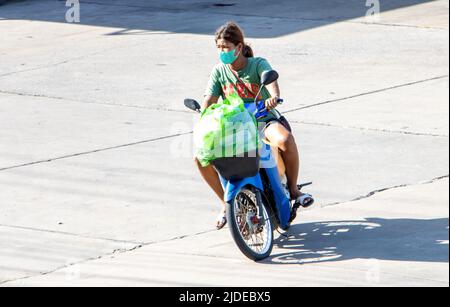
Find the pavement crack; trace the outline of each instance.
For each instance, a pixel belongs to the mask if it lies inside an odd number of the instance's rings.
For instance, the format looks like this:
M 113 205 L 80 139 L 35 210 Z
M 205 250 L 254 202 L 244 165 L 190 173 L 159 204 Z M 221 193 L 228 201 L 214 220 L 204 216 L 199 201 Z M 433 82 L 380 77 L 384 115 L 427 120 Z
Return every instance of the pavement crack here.
M 385 23 L 375 22 L 365 21 L 348 20 L 343 22 L 352 23 L 366 25 L 373 26 L 377 26 L 396 27 L 411 28 L 420 29 L 439 30 L 444 31 L 448 31 L 448 29 L 440 27 L 430 26 L 421 26 L 415 25 L 401 24 Z
M 80 265 L 91 261 L 95 261 L 101 259 L 113 256 L 135 251 L 144 247 L 172 241 L 181 240 L 186 238 L 193 237 L 217 231 L 213 229 L 186 235 L 177 236 L 166 240 L 154 241 L 136 244 L 132 247 L 128 248 L 124 248 L 114 249 L 112 252 L 78 261 L 74 262 L 58 267 L 54 269 L 43 272 L 14 279 L 2 281 L 0 285 L 4 285 L 8 283 L 17 282 L 29 279 L 36 277 L 49 275 L 56 272 L 67 269 L 71 267 L 76 265 Z M 390 190 L 405 187 L 413 185 L 411 184 L 403 184 L 375 190 L 363 196 L 358 197 L 349 201 L 347 201 L 332 203 L 325 205 L 320 206 L 325 207 L 344 203 L 353 202 L 363 199 L 368 198 L 376 194 Z M 430 184 L 440 180 L 447 179 L 449 178 L 449 175 L 443 175 L 424 182 L 418 184 Z M 417 277 L 409 276 L 409 278 L 415 278 Z M 204 257 L 210 257 L 208 254 Z
M 342 102 L 356 98 L 370 95 L 387 91 L 395 89 L 409 86 L 431 81 L 443 79 L 448 78 L 449 74 L 435 77 L 402 84 L 390 87 L 374 90 L 340 98 L 319 102 L 314 104 L 296 108 L 285 110 L 283 114 L 291 113 L 297 111 L 315 107 L 338 102 Z M 87 101 L 75 100 L 62 97 L 54 96 L 50 96 L 43 94 L 34 94 L 19 92 L 8 91 L 0 90 L 0 93 L 14 95 L 34 97 L 40 97 L 61 100 L 73 101 L 74 102 L 90 104 L 95 104 L 113 106 L 128 107 L 132 108 L 153 110 L 160 111 L 176 112 L 185 113 L 190 113 L 190 111 L 181 110 L 166 108 L 153 108 L 141 106 L 115 103 L 101 102 Z M 443 136 L 441 135 L 434 135 L 430 134 L 430 136 Z M 404 133 L 407 134 L 413 134 L 411 133 Z M 447 135 L 442 137 L 448 137 Z
M 419 277 L 417 276 L 409 275 L 400 273 L 388 272 L 383 272 L 383 275 L 387 275 L 395 277 L 399 277 L 403 279 L 409 279 L 423 281 L 429 281 L 439 283 L 443 283 L 448 284 L 448 281 L 436 279 Z M 316 263 L 308 263 L 308 267 L 309 266 L 315 267 L 323 269 L 340 270 L 343 270 L 342 268 L 334 267 L 328 265 L 323 263 L 318 262 Z M 350 267 L 346 267 L 344 270 L 349 270 L 349 271 L 365 273 L 367 272 L 367 268 Z M 304 264 L 300 264 L 298 265 L 302 265 Z
M 146 246 L 169 242 L 173 241 L 180 240 L 187 238 L 194 237 L 205 234 L 217 231 L 216 229 L 211 229 L 207 230 L 191 234 L 183 235 L 174 237 L 169 239 L 157 241 L 153 241 L 142 243 L 142 246 L 140 247 Z
M 0 94 L 10 95 L 14 95 L 26 97 L 47 98 L 57 100 L 67 101 L 77 103 L 86 104 L 101 105 L 115 107 L 122 107 L 139 109 L 155 111 L 162 111 L 184 113 L 192 113 L 192 111 L 186 110 L 173 109 L 164 107 L 150 107 L 137 105 L 133 105 L 111 102 L 90 101 L 84 100 L 78 100 L 57 96 L 53 96 L 44 94 L 34 93 L 30 93 L 11 91 L 0 90 Z
M 355 198 L 350 200 L 342 201 L 321 205 L 321 208 L 352 202 L 355 202 L 360 200 L 369 198 L 373 196 L 382 192 L 415 185 L 421 185 L 434 183 L 434 182 L 449 178 L 449 177 L 448 173 L 447 175 L 440 176 L 427 181 L 422 182 L 413 184 L 402 184 L 394 186 L 383 188 L 378 189 L 371 191 L 365 195 L 359 196 Z
M 169 135 L 140 141 L 124 144 L 113 146 L 98 149 L 70 154 L 52 158 L 40 160 L 22 164 L 15 165 L 7 167 L 0 168 L 0 171 L 4 171 L 33 165 L 52 162 L 64 159 L 72 158 L 80 156 L 112 150 L 122 148 L 143 144 L 173 138 L 181 136 L 186 135 L 192 134 L 192 130 L 188 132 L 186 132 Z
M 22 73 L 27 72 L 35 71 L 48 68 L 55 67 L 66 64 L 70 62 L 79 60 L 93 56 L 99 55 L 108 52 L 122 49 L 135 47 L 140 46 L 145 44 L 145 42 L 143 43 L 139 43 L 131 45 L 127 45 L 119 46 L 115 48 L 110 48 L 97 51 L 89 53 L 79 56 L 67 59 L 57 62 L 26 69 L 14 71 L 2 74 L 0 74 L 0 78 L 6 77 L 8 76 Z
M 72 233 L 68 232 L 45 229 L 30 227 L 20 226 L 16 225 L 0 224 L 0 227 L 13 229 L 24 230 L 39 232 L 47 233 L 56 234 L 81 238 L 96 240 L 107 241 L 116 243 L 135 244 L 142 244 L 144 243 L 133 241 L 123 240 L 113 239 L 101 237 L 97 237 Z
M 448 78 L 450 75 L 443 75 L 434 77 L 421 80 L 415 81 L 384 88 L 366 92 L 361 93 L 345 97 L 329 100 L 305 106 L 287 110 L 282 113 L 289 113 L 310 108 L 338 102 L 341 102 L 355 98 L 366 96 L 387 91 L 391 90 L 410 86 L 431 81 L 433 81 Z
M 171 238 L 166 240 L 154 241 L 143 243 L 137 244 L 132 247 L 128 248 L 123 248 L 115 249 L 111 252 L 101 255 L 87 258 L 82 260 L 69 263 L 58 267 L 54 269 L 43 272 L 14 279 L 6 280 L 0 282 L 0 285 L 4 285 L 8 283 L 17 282 L 41 276 L 45 276 L 63 270 L 67 269 L 76 265 L 80 265 L 92 261 L 94 261 L 113 256 L 135 251 L 146 246 L 154 245 L 167 242 L 173 241 L 205 234 L 216 231 L 215 229 L 198 232 L 193 234 L 184 235 Z
M 312 125 L 330 127 L 346 129 L 353 129 L 363 131 L 370 131 L 386 133 L 401 134 L 415 136 L 427 136 L 432 137 L 449 138 L 449 135 L 439 134 L 425 133 L 396 130 L 382 129 L 373 128 L 369 128 L 353 126 L 344 126 L 326 123 L 311 122 L 303 121 L 290 120 L 289 122 L 291 123 L 307 125 Z
M 76 265 L 82 264 L 87 262 L 101 259 L 107 257 L 112 256 L 118 253 L 121 253 L 135 250 L 141 246 L 139 245 L 138 245 L 128 249 L 116 249 L 109 253 L 98 256 L 92 257 L 87 258 L 83 260 L 74 262 L 60 266 L 57 267 L 57 268 L 36 274 L 26 276 L 14 279 L 6 280 L 0 282 L 0 285 L 4 285 L 8 283 L 21 281 L 40 276 L 45 276 L 54 273 L 58 271 L 64 270 Z
M 94 53 L 93 53 L 68 59 L 46 65 L 39 66 L 27 69 L 19 70 L 6 73 L 2 74 L 0 74 L 0 78 L 5 77 L 16 74 L 24 73 L 25 72 L 29 72 L 52 67 L 56 67 L 60 65 L 67 64 L 68 62 L 78 60 L 83 58 L 101 53 L 102 52 L 96 52 Z M 103 50 L 106 51 L 108 50 Z

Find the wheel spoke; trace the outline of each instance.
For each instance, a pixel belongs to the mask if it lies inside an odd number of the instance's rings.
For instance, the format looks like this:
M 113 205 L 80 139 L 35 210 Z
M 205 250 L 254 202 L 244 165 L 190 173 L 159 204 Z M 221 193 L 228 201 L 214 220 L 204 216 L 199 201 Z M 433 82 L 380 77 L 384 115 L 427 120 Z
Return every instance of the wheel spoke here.
M 241 236 L 245 243 L 250 249 L 259 254 L 264 252 L 271 244 L 272 237 L 269 233 L 270 222 L 270 218 L 263 204 L 261 204 L 263 209 L 261 213 L 257 204 L 256 196 L 245 191 L 241 191 L 235 198 L 234 207 L 234 212 L 235 222 Z M 264 226 L 253 224 L 253 215 L 261 217 L 259 222 Z M 249 219 L 252 221 L 248 223 Z M 257 231 L 254 231 L 255 227 Z

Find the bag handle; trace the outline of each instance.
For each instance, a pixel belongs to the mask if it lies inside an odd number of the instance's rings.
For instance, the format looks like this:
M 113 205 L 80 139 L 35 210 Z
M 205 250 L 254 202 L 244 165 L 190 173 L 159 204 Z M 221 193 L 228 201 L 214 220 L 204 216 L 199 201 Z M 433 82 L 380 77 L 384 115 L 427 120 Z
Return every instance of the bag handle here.
M 238 74 L 227 65 L 227 67 L 235 77 L 237 79 L 238 83 L 240 83 L 246 88 L 248 92 L 254 96 L 256 98 L 257 98 L 255 92 L 254 92 L 250 89 L 249 89 L 245 83 L 241 78 L 239 78 Z

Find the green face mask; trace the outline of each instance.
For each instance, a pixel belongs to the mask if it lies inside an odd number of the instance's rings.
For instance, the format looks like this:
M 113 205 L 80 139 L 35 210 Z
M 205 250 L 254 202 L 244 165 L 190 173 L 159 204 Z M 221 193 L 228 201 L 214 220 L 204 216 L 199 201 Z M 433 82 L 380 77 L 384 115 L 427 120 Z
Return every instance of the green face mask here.
M 225 64 L 230 64 L 234 63 L 237 59 L 239 57 L 240 53 L 237 55 L 235 55 L 236 49 L 226 52 L 222 51 L 220 54 L 220 60 Z

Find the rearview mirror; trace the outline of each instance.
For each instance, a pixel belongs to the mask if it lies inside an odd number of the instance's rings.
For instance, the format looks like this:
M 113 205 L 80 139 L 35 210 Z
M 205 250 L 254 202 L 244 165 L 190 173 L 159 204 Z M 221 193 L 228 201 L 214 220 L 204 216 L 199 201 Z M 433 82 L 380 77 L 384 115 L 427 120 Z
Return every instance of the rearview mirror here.
M 271 70 L 263 73 L 261 77 L 261 84 L 266 86 L 278 80 L 279 76 L 279 75 L 275 70 Z
M 184 101 L 184 105 L 188 108 L 196 112 L 200 112 L 201 107 L 199 103 L 196 101 L 192 99 L 185 99 Z

